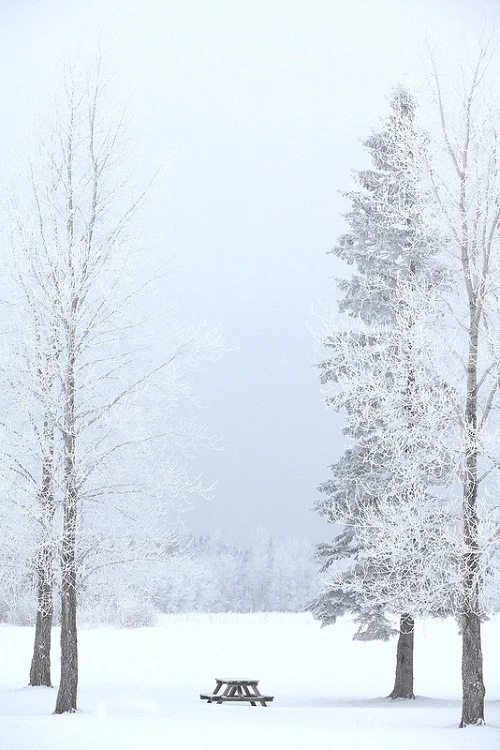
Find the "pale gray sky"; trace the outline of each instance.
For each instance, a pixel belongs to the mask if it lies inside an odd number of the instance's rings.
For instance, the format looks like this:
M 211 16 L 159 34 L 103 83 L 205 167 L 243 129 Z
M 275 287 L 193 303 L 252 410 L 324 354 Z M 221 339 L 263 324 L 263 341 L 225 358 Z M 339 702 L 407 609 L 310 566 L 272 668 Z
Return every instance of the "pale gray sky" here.
M 349 187 L 349 170 L 366 164 L 361 142 L 386 112 L 386 97 L 395 83 L 418 81 L 425 33 L 442 54 L 460 54 L 460 33 L 471 39 L 500 14 L 496 0 L 251 0 L 186 0 L 180 4 L 165 0 L 16 0 L 0 0 L 1 99 L 0 146 L 3 163 L 11 152 L 30 105 L 50 89 L 54 61 L 72 47 L 93 48 L 97 35 L 122 80 L 146 156 L 146 171 L 169 153 L 168 194 L 153 203 L 158 239 L 153 250 L 160 260 L 174 252 L 185 271 L 178 277 L 186 315 L 204 314 L 223 325 L 232 352 L 206 370 L 196 388 L 209 407 L 205 415 L 212 430 L 223 437 L 225 452 L 200 459 L 200 467 L 218 483 L 215 501 L 196 505 L 187 524 L 198 534 L 220 528 L 228 541 L 247 542 L 247 529 L 260 523 L 275 533 L 305 533 L 313 540 L 328 538 L 330 529 L 311 511 L 318 484 L 329 476 L 328 467 L 342 448 L 338 419 L 324 408 L 312 362 L 319 352 L 307 327 L 315 301 L 335 302 L 335 286 L 328 278 L 336 273 L 334 259 L 325 255 L 344 226 L 338 214 L 347 207 L 337 192 Z

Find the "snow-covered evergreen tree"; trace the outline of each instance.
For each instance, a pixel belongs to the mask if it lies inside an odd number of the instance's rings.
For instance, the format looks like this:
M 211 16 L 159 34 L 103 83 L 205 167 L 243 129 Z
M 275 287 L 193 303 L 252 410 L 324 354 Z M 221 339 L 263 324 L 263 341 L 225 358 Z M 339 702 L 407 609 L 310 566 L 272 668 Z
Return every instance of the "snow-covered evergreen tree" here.
M 418 166 L 426 149 L 426 138 L 416 125 L 416 102 L 405 89 L 397 88 L 390 99 L 391 112 L 380 131 L 364 141 L 374 168 L 355 173 L 356 189 L 346 195 L 352 206 L 346 217 L 350 228 L 341 238 L 332 253 L 356 268 L 351 278 L 338 282 L 344 295 L 339 308 L 352 319 L 349 324 L 328 323 L 321 339 L 332 353 L 319 364 L 320 380 L 333 391 L 327 398 L 328 405 L 347 414 L 345 433 L 353 443 L 332 468 L 332 477 L 318 488 L 326 496 L 317 503 L 317 510 L 331 523 L 344 525 L 331 544 L 319 544 L 318 553 L 324 571 L 335 572 L 309 608 L 326 625 L 346 613 L 353 614 L 358 625 L 355 639 L 388 639 L 395 631 L 386 614 L 398 612 L 391 601 L 394 575 L 425 575 L 414 564 L 415 547 L 409 546 L 407 572 L 383 566 L 370 552 L 374 519 L 391 524 L 394 519 L 391 509 L 403 519 L 402 507 L 427 508 L 427 519 L 439 526 L 430 485 L 444 481 L 448 458 L 442 433 L 446 431 L 450 406 L 446 387 L 435 370 L 428 339 L 439 318 L 439 309 L 432 304 L 434 292 L 446 278 L 437 256 L 439 246 L 425 221 Z M 400 621 L 395 685 L 391 697 L 413 697 L 413 619 L 422 609 L 423 602 L 398 597 Z M 437 610 L 445 604 L 428 601 L 426 607 Z M 405 532 L 411 540 L 416 530 L 407 526 Z

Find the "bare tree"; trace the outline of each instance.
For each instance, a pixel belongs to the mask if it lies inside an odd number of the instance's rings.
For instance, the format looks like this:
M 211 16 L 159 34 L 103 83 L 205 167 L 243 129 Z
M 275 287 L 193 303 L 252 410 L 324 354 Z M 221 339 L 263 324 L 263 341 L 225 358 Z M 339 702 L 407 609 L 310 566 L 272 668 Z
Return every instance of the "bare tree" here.
M 61 600 L 61 676 L 55 713 L 76 711 L 78 679 L 77 596 L 79 584 L 105 565 L 130 564 L 136 560 L 157 559 L 168 554 L 173 524 L 166 521 L 167 509 L 189 494 L 206 492 L 200 479 L 190 476 L 188 458 L 196 443 L 210 443 L 210 438 L 194 419 L 171 419 L 183 395 L 189 395 L 191 381 L 181 373 L 195 369 L 204 358 L 219 356 L 222 346 L 220 332 L 206 324 L 189 326 L 162 319 L 155 328 L 162 336 L 155 349 L 144 328 L 145 304 L 141 309 L 141 293 L 152 289 L 138 259 L 135 223 L 148 189 L 134 193 L 123 112 L 113 113 L 110 84 L 99 59 L 85 75 L 68 66 L 64 70 L 62 92 L 44 131 L 39 131 L 38 153 L 30 159 L 29 196 L 16 211 L 17 245 L 24 256 L 26 276 L 19 276 L 36 303 L 28 316 L 33 329 L 41 330 L 40 357 L 50 370 L 49 380 L 40 371 L 31 374 L 44 381 L 43 399 L 35 431 L 39 439 L 38 516 L 57 538 Z M 37 558 L 40 613 L 50 613 L 51 557 L 53 548 L 44 543 Z M 153 477 L 149 473 L 155 463 L 169 468 Z M 119 517 L 127 521 L 113 529 L 111 522 Z M 155 449 L 155 460 L 147 460 Z M 33 348 L 26 355 L 36 357 Z
M 41 278 L 47 279 L 47 271 L 36 252 L 36 241 L 29 221 L 11 194 L 7 211 L 11 221 L 9 243 L 13 251 L 4 278 L 5 299 L 10 302 L 4 312 L 4 326 L 2 332 L 2 363 L 0 373 L 4 386 L 1 462 L 6 493 L 17 512 L 17 532 L 14 538 L 19 539 L 21 526 L 31 541 L 23 559 L 20 548 L 12 560 L 2 559 L 2 565 L 10 564 L 10 575 L 21 581 L 31 567 L 37 595 L 35 640 L 30 673 L 30 685 L 51 685 L 50 653 L 53 610 L 53 560 L 56 549 L 54 534 L 54 518 L 56 511 L 55 443 L 56 439 L 57 343 L 56 326 L 47 317 L 46 294 L 39 295 Z
M 500 142 L 498 126 L 498 109 L 486 81 L 493 50 L 485 45 L 473 63 L 464 65 L 455 98 L 443 90 L 443 77 L 433 60 L 431 81 L 440 129 L 439 151 L 429 170 L 437 207 L 437 218 L 443 227 L 447 245 L 465 303 L 456 298 L 453 304 L 453 314 L 461 332 L 459 343 L 462 364 L 461 379 L 463 406 L 461 423 L 462 543 L 462 583 L 460 613 L 462 641 L 462 684 L 463 700 L 461 726 L 483 723 L 485 693 L 481 644 L 481 619 L 484 613 L 480 590 L 485 573 L 484 548 L 481 539 L 481 521 L 479 511 L 480 489 L 498 469 L 498 459 L 488 447 L 488 436 L 498 415 L 498 393 L 500 381 L 500 352 L 491 335 L 498 324 L 498 312 L 500 253 Z

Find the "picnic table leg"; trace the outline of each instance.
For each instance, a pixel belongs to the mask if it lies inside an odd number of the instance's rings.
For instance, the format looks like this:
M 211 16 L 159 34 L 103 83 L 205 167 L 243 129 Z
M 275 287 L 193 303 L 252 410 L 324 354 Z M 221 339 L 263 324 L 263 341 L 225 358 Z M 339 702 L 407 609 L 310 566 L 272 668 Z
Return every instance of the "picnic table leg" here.
M 222 694 L 222 697 L 232 697 L 235 695 L 236 691 L 236 686 L 227 685 Z M 223 702 L 224 701 L 220 700 L 216 702 L 219 704 L 222 704 Z
M 264 707 L 267 707 L 267 703 L 263 700 L 259 700 L 259 696 L 260 697 L 262 698 L 261 694 L 256 685 L 251 686 L 253 687 L 254 693 L 256 697 L 258 702 Z
M 214 690 L 212 695 L 217 695 L 223 683 L 221 681 L 217 680 L 216 682 L 216 686 Z M 207 702 L 208 703 L 212 703 L 212 699 L 210 697 Z
M 244 685 L 243 688 L 247 696 L 251 696 L 251 693 L 248 687 L 248 686 Z M 256 702 L 254 701 L 250 701 L 251 705 L 252 706 L 256 707 Z

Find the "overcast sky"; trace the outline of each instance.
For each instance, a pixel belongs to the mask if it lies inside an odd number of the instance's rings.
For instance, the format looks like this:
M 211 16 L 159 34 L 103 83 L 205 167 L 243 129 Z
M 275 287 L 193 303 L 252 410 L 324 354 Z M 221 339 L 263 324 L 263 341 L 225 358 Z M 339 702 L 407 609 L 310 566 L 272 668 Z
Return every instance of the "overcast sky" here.
M 267 525 L 273 534 L 306 534 L 314 541 L 330 536 L 326 523 L 312 512 L 318 484 L 328 478 L 328 467 L 343 447 L 338 418 L 325 409 L 312 363 L 321 355 L 307 326 L 315 326 L 311 311 L 319 299 L 330 306 L 335 300 L 335 285 L 329 278 L 338 272 L 334 259 L 326 254 L 345 225 L 339 215 L 347 207 L 338 192 L 349 187 L 350 170 L 367 165 L 361 142 L 387 111 L 386 98 L 394 84 L 420 82 L 425 35 L 441 55 L 460 56 L 463 44 L 500 17 L 500 3 L 473 0 L 225 0 L 172 2 L 168 0 L 59 0 L 0 0 L 1 97 L 0 148 L 3 163 L 9 160 L 30 107 L 51 88 L 54 63 L 68 48 L 94 48 L 97 36 L 121 78 L 145 155 L 146 170 L 169 155 L 168 190 L 153 203 L 156 231 L 152 251 L 160 260 L 173 254 L 184 269 L 177 282 L 186 316 L 205 314 L 224 327 L 231 351 L 217 364 L 208 366 L 196 388 L 208 408 L 204 415 L 213 432 L 222 435 L 225 451 L 201 459 L 200 466 L 210 480 L 219 480 L 214 501 L 197 504 L 187 523 L 196 534 L 221 529 L 226 540 L 245 544 L 251 526 Z

